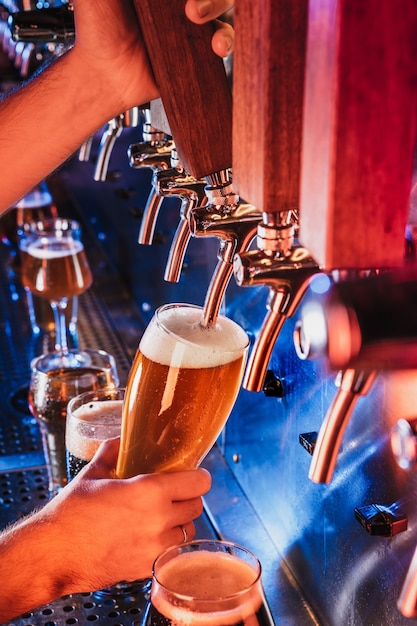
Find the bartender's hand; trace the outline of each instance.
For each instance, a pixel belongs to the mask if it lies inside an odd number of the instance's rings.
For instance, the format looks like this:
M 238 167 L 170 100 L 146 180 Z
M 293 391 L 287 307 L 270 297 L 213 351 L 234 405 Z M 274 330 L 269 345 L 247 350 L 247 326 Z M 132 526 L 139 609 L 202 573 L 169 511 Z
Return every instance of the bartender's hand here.
M 92 591 L 108 586 L 122 580 L 134 580 L 150 576 L 154 559 L 164 548 L 184 542 L 183 526 L 190 540 L 195 536 L 194 521 L 202 512 L 202 497 L 211 487 L 210 473 L 202 469 L 172 473 L 143 475 L 128 479 L 114 479 L 119 443 L 118 439 L 103 443 L 92 461 L 56 496 L 42 508 L 13 525 L 0 534 L 0 624 L 69 593 Z
M 211 488 L 210 474 L 204 469 L 169 473 L 142 475 L 127 479 L 118 479 L 114 477 L 120 440 L 112 440 L 103 444 L 92 461 L 84 469 L 50 504 L 63 531 L 70 539 L 71 559 L 74 567 L 79 563 L 78 580 L 76 586 L 79 590 L 93 590 L 123 580 L 132 580 L 151 576 L 153 563 L 157 555 L 169 546 L 184 542 L 183 527 L 189 540 L 195 537 L 194 519 L 201 515 L 203 508 L 201 497 Z
M 234 4 L 233 0 L 187 0 L 185 7 L 186 14 L 189 19 L 197 24 L 201 24 L 210 20 L 215 20 L 226 13 L 232 8 Z M 234 38 L 234 31 L 229 22 L 216 20 L 216 31 L 213 36 L 212 41 L 212 47 L 215 53 L 222 57 L 226 57 L 233 52 Z
M 125 109 L 143 104 L 159 97 L 159 92 L 150 69 L 139 26 L 132 0 L 73 0 L 76 36 L 74 48 L 75 53 L 82 58 L 82 62 L 94 67 L 97 76 L 102 76 L 103 86 L 103 93 L 119 94 L 124 100 L 117 113 Z M 228 0 L 188 0 L 185 11 L 190 19 L 199 24 L 213 20 L 225 12 L 233 4 Z M 230 25 L 216 21 L 217 30 L 213 37 L 213 49 L 219 56 L 227 56 L 233 49 L 233 30 Z M 210 6 L 208 12 L 204 5 L 208 2 Z

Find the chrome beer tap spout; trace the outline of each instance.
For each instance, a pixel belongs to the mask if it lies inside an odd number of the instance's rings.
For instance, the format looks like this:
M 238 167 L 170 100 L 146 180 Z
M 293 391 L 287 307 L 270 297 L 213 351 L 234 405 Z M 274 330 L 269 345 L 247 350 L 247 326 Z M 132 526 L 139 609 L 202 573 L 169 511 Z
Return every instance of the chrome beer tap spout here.
M 163 200 L 158 194 L 155 187 L 156 181 L 155 177 L 160 171 L 164 171 L 170 168 L 172 164 L 172 155 L 174 148 L 174 142 L 169 136 L 153 127 L 150 121 L 145 121 L 143 128 L 143 135 L 144 141 L 139 143 L 130 145 L 128 151 L 129 166 L 135 169 L 144 168 L 150 168 L 153 172 L 151 189 L 145 206 L 138 238 L 138 243 L 142 245 L 151 245 L 152 243 L 157 219 Z M 147 113 L 145 109 L 145 120 Z
M 94 174 L 94 181 L 106 181 L 109 163 L 113 148 L 117 139 L 121 134 L 124 128 L 129 127 L 137 127 L 139 123 L 141 111 L 140 107 L 134 107 L 117 116 L 108 122 L 100 142 Z
M 260 284 L 268 285 L 270 289 L 266 305 L 267 313 L 253 347 L 248 362 L 243 384 L 245 389 L 258 392 L 262 390 L 271 355 L 278 336 L 286 319 L 294 314 L 309 285 L 310 279 L 321 270 L 308 251 L 300 245 L 294 245 L 295 226 L 293 211 L 284 211 L 271 214 L 262 213 L 262 223 L 258 225 L 257 234 L 258 249 L 236 255 L 234 261 L 234 272 L 236 281 L 239 286 L 252 286 Z
M 218 261 L 206 294 L 202 326 L 208 326 L 214 324 L 217 318 L 223 297 L 233 272 L 233 260 L 235 255 L 247 249 L 256 235 L 258 225 L 262 217 L 260 212 L 252 205 L 240 202 L 238 196 L 233 192 L 229 172 L 226 184 L 211 179 L 205 190 L 208 201 L 207 205 L 198 207 L 190 212 L 189 219 L 191 234 L 196 237 L 215 237 L 219 239 Z
M 190 213 L 195 207 L 202 206 L 208 201 L 205 192 L 206 183 L 204 179 L 197 179 L 183 170 L 175 158 L 176 167 L 155 173 L 154 178 L 154 185 L 156 193 L 162 197 L 177 197 L 181 199 L 180 214 L 180 220 L 173 238 L 170 249 L 165 270 L 164 279 L 169 282 L 179 282 L 185 254 L 191 235 L 189 223 L 189 217 Z
M 345 430 L 359 398 L 368 394 L 377 374 L 377 370 L 363 370 L 347 369 L 340 373 L 341 378 L 339 388 L 328 410 L 320 429 L 314 450 L 309 472 L 309 478 L 315 483 L 330 483 L 332 479 Z

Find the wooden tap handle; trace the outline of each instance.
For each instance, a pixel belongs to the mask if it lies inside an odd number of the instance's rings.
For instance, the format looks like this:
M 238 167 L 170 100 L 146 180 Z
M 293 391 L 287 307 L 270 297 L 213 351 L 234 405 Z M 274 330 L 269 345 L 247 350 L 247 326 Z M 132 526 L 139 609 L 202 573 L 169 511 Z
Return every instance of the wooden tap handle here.
M 413 0 L 403 0 L 401 7 L 391 0 L 342 0 L 338 1 L 310 0 L 303 138 L 300 239 L 324 269 L 365 268 L 402 265 L 404 261 L 404 236 L 408 213 L 413 157 L 416 139 L 417 99 L 417 3 Z
M 233 77 L 233 175 L 234 187 L 241 197 L 253 204 L 261 211 L 271 213 L 299 208 L 300 169 L 302 126 L 302 106 L 303 100 L 308 0 L 240 0 L 236 2 L 234 16 L 235 38 Z
M 197 178 L 229 168 L 232 164 L 231 142 L 232 134 L 232 99 L 223 61 L 211 50 L 212 24 L 197 25 L 188 20 L 184 12 L 185 0 L 135 0 L 135 6 L 154 76 L 159 87 L 169 126 L 181 163 L 188 172 Z

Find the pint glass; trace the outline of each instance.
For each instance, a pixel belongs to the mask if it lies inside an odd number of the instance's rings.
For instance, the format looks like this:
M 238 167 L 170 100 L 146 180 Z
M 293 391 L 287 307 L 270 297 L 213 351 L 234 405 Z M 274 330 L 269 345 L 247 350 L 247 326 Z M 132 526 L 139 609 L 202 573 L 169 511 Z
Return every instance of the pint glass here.
M 241 384 L 249 342 L 246 333 L 238 324 L 224 316 L 219 316 L 215 325 L 206 328 L 201 325 L 202 307 L 187 304 L 167 304 L 157 310 L 142 338 L 129 376 L 123 410 L 121 441 L 117 467 L 117 476 L 125 478 L 144 473 L 193 469 L 198 466 L 216 441 L 232 409 Z
M 146 626 L 180 626 L 188 624 L 195 626 L 273 626 L 273 620 L 265 601 L 261 579 L 261 565 L 256 556 L 245 548 L 234 543 L 212 540 L 200 540 L 190 542 L 169 548 L 156 559 L 154 564 L 150 603 L 146 619 Z

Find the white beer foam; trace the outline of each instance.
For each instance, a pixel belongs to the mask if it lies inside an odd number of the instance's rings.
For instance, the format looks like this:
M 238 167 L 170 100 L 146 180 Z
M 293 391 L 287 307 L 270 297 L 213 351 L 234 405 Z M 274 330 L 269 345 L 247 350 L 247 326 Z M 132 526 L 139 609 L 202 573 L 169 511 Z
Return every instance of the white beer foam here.
M 259 574 L 247 563 L 225 553 L 202 550 L 196 552 L 184 553 L 163 565 L 157 576 L 160 583 L 166 588 L 182 597 L 195 597 L 202 601 L 204 607 L 203 612 L 193 611 L 182 606 L 181 599 L 177 603 L 168 601 L 164 590 L 154 584 L 151 600 L 156 609 L 171 620 L 173 626 L 182 625 L 202 626 L 235 625 L 253 617 L 260 606 L 262 601 L 256 581 Z M 214 610 L 210 610 L 210 602 L 214 602 L 212 606 Z M 240 597 L 240 602 L 235 601 Z
M 71 241 L 59 238 L 47 238 L 47 248 L 45 248 L 45 241 L 39 240 L 29 244 L 27 248 L 27 253 L 36 258 L 44 260 L 49 259 L 60 258 L 78 253 L 83 249 L 83 245 L 82 241 L 72 240 Z
M 105 401 L 92 401 L 77 408 L 73 413 L 74 423 L 69 420 L 71 427 L 67 429 L 66 438 L 66 447 L 72 454 L 88 461 L 91 459 L 99 445 L 102 441 L 120 436 L 122 413 L 122 400 L 107 400 Z
M 170 332 L 166 332 L 158 323 L 155 315 L 140 341 L 140 350 L 144 356 L 155 362 L 173 367 L 184 367 L 191 368 L 214 367 L 230 362 L 238 358 L 240 353 L 248 344 L 248 339 L 244 330 L 232 320 L 219 315 L 216 325 L 206 328 L 201 326 L 202 308 L 184 307 L 173 307 L 159 312 L 159 318 L 163 324 Z

